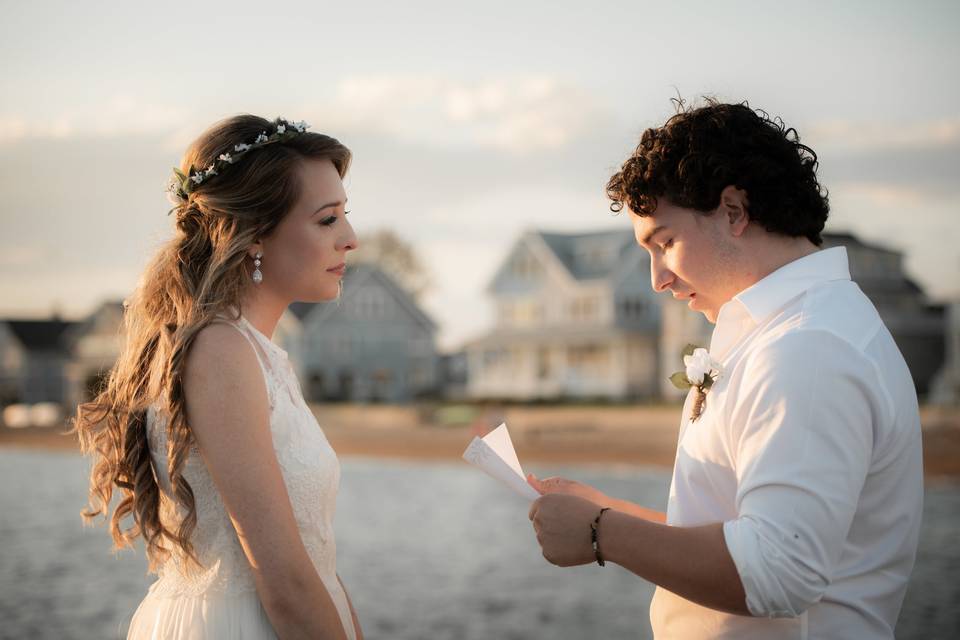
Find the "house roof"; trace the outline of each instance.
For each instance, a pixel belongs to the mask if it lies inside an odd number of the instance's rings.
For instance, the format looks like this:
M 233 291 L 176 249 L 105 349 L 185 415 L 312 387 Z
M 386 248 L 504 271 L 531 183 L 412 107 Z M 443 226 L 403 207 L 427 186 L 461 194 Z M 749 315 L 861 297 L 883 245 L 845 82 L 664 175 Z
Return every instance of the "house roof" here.
M 561 233 L 542 231 L 532 232 L 539 236 L 550 250 L 560 261 L 573 278 L 578 280 L 606 278 L 613 274 L 622 263 L 622 258 L 630 252 L 638 250 L 632 230 L 626 229 L 618 229 L 595 232 L 581 233 Z
M 845 246 L 849 247 L 853 246 L 866 248 L 875 251 L 890 254 L 899 254 L 903 253 L 877 244 L 865 242 L 853 234 L 848 232 L 825 232 L 821 234 L 824 241 L 824 248 L 839 246 Z
M 297 302 L 290 305 L 289 310 L 302 322 L 313 313 L 332 313 L 339 304 L 347 304 L 354 294 L 358 291 L 370 280 L 374 279 L 387 289 L 404 308 L 420 322 L 428 326 L 432 329 L 436 329 L 436 324 L 420 307 L 411 295 L 384 271 L 375 265 L 367 263 L 357 263 L 348 266 L 343 282 L 343 293 L 341 301 L 315 303 Z
M 115 299 L 102 301 L 87 317 L 80 321 L 73 324 L 64 334 L 62 340 L 65 345 L 69 346 L 73 344 L 93 329 L 99 317 L 105 312 L 110 311 L 117 313 L 122 317 L 124 310 L 124 301 Z
M 55 319 L 53 320 L 7 320 L 6 323 L 10 330 L 20 343 L 29 351 L 52 351 L 67 352 L 67 347 L 64 338 L 66 332 L 78 323 Z

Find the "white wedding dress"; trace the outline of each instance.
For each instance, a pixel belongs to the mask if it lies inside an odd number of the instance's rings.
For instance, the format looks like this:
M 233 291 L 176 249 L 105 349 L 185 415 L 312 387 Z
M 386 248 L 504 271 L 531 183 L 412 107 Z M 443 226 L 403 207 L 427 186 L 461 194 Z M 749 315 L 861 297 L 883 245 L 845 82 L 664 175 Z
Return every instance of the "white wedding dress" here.
M 257 595 L 251 570 L 220 496 L 195 446 L 185 464 L 184 476 L 194 492 L 198 522 L 190 540 L 204 568 L 190 572 L 183 557 L 173 554 L 157 569 L 158 578 L 132 617 L 127 640 L 203 640 L 218 639 L 255 640 L 277 638 Z M 270 407 L 270 425 L 275 450 L 305 548 L 337 608 L 349 640 L 356 638 L 347 598 L 336 576 L 336 551 L 333 522 L 340 472 L 337 457 L 305 402 L 286 353 L 242 317 L 238 321 L 222 320 L 239 330 L 252 344 L 264 374 Z M 153 408 L 148 412 L 147 425 L 150 450 L 161 489 L 161 517 L 167 525 L 175 527 L 181 513 L 173 498 L 167 472 L 166 447 L 166 419 Z

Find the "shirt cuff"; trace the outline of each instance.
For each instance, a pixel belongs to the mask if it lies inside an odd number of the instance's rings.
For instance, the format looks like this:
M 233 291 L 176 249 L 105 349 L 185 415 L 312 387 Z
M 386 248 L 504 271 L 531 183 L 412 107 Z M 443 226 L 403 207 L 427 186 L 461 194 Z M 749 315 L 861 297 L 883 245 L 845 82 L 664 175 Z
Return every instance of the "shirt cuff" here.
M 746 606 L 752 616 L 759 617 L 794 617 L 802 613 L 789 608 L 789 601 L 780 582 L 771 575 L 763 551 L 780 555 L 774 546 L 765 543 L 757 533 L 755 524 L 750 518 L 742 517 L 723 523 L 723 532 L 728 551 L 739 574 L 746 597 Z

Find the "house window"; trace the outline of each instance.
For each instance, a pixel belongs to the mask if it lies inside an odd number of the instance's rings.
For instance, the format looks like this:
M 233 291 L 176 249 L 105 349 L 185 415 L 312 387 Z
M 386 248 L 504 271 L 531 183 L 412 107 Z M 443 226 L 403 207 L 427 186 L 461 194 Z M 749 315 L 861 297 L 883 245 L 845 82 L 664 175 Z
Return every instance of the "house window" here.
M 353 301 L 355 315 L 363 318 L 374 319 L 386 317 L 387 313 L 387 302 L 381 290 L 377 289 L 367 289 L 358 291 Z
M 570 305 L 570 316 L 573 321 L 578 322 L 593 321 L 597 319 L 599 310 L 599 302 L 596 296 L 587 296 L 574 299 Z
M 380 368 L 373 371 L 371 377 L 371 401 L 378 402 L 387 400 L 390 396 L 391 385 L 394 375 L 391 370 L 384 368 Z
M 411 379 L 414 386 L 418 389 L 426 388 L 431 382 L 431 369 L 429 360 L 418 359 L 414 364 L 411 374 Z
M 340 372 L 338 379 L 338 387 L 336 395 L 336 398 L 342 401 L 348 401 L 353 399 L 354 376 L 351 370 L 344 370 Z
M 621 314 L 628 319 L 637 319 L 643 317 L 646 307 L 645 302 L 639 298 L 623 298 L 620 303 Z
M 500 319 L 503 324 L 511 324 L 513 321 L 513 317 L 514 307 L 512 303 L 508 302 L 500 302 Z
M 422 357 L 429 357 L 433 352 L 433 344 L 429 337 L 417 337 L 410 340 L 410 348 L 409 353 L 412 355 Z
M 601 373 L 608 367 L 609 351 L 605 346 L 594 344 L 588 344 L 586 345 L 578 345 L 569 347 L 567 356 L 569 365 L 573 368 L 578 369 L 584 372 Z
M 522 326 L 534 325 L 540 323 L 543 317 L 543 309 L 541 304 L 530 301 L 515 302 L 512 308 L 512 323 Z
M 550 352 L 548 348 L 544 347 L 540 347 L 537 351 L 537 366 L 538 378 L 542 380 L 549 378 L 551 374 L 550 359 Z
M 501 348 L 491 348 L 493 349 L 488 349 L 483 352 L 483 363 L 485 367 L 494 368 L 500 365 L 501 362 L 505 359 L 506 351 Z
M 524 279 L 534 278 L 540 274 L 540 267 L 535 258 L 527 253 L 522 253 L 514 258 L 511 268 L 511 273 L 516 277 Z
M 316 401 L 326 399 L 326 394 L 324 386 L 324 377 L 322 372 L 318 371 L 314 371 L 309 375 L 308 382 L 308 397 L 312 400 Z

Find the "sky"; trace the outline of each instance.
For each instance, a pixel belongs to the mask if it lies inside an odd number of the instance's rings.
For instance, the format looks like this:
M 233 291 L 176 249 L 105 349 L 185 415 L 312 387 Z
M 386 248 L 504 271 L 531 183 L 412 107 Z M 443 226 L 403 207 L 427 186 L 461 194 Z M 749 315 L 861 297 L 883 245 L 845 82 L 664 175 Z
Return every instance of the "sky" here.
M 603 188 L 607 178 L 629 154 L 645 127 L 658 126 L 673 113 L 672 97 L 745 101 L 785 120 L 820 157 L 820 178 L 831 194 L 827 231 L 850 231 L 869 242 L 905 252 L 905 268 L 934 301 L 960 301 L 960 236 L 955 229 L 960 199 L 960 2 L 814 2 L 786 5 L 769 2 L 451 2 L 247 3 L 0 2 L 0 275 L 0 317 L 84 316 L 103 300 L 128 296 L 150 256 L 174 230 L 162 188 L 189 142 L 212 122 L 240 112 L 307 120 L 316 131 L 332 134 L 352 149 L 355 161 L 345 183 L 358 236 L 388 227 L 411 244 L 424 260 L 433 283 L 422 304 L 440 327 L 439 343 L 450 350 L 490 328 L 493 314 L 485 286 L 524 230 L 583 231 L 630 227 L 628 218 L 610 214 Z

